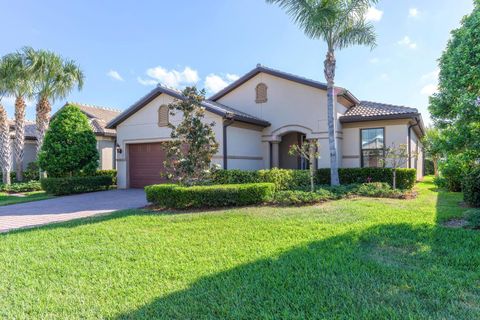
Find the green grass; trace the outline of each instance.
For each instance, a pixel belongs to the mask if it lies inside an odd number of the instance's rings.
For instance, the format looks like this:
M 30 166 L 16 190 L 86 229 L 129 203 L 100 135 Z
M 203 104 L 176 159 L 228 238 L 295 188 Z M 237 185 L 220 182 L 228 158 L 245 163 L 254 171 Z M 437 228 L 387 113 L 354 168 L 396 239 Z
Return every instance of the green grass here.
M 415 200 L 369 199 L 352 199 L 329 202 L 318 206 L 295 208 L 257 207 L 206 212 L 157 214 L 136 210 L 119 212 L 111 215 L 0 235 L 0 318 L 83 319 L 149 319 L 153 318 L 176 319 L 312 319 L 316 318 L 359 319 L 480 319 L 480 235 L 479 231 L 443 228 L 440 222 L 463 215 L 460 194 L 437 192 L 430 181 L 418 185 L 419 195 Z
M 43 191 L 36 191 L 34 192 L 28 192 L 24 194 L 27 196 L 23 197 L 13 196 L 6 193 L 1 193 L 0 191 L 0 206 L 2 206 L 14 204 L 35 201 L 48 199 L 53 197 L 49 195 L 48 195 Z

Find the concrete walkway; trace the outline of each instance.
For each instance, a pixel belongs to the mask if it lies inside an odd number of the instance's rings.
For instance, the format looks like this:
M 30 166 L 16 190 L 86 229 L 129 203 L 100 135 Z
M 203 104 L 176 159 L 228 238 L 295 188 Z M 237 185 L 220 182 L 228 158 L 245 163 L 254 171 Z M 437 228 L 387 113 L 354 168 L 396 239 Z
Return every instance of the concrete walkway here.
M 15 229 L 36 226 L 56 222 L 60 222 L 123 210 L 144 207 L 147 203 L 144 190 L 140 189 L 131 189 L 127 190 L 114 190 L 60 197 L 51 199 L 12 205 L 4 206 L 0 206 L 0 232 L 6 232 Z

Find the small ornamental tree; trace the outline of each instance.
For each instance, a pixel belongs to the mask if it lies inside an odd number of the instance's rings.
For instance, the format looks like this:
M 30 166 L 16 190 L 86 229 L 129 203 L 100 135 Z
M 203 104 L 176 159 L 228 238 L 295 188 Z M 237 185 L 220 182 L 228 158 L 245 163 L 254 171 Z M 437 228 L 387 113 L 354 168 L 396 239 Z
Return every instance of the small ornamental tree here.
M 216 124 L 212 122 L 211 124 L 204 122 L 205 110 L 201 103 L 204 99 L 205 91 L 203 90 L 199 92 L 196 87 L 188 87 L 182 92 L 185 99 L 180 99 L 169 105 L 170 115 L 174 117 L 177 113 L 181 113 L 182 119 L 178 125 L 170 124 L 172 140 L 165 143 L 166 155 L 167 159 L 164 163 L 167 173 L 167 178 L 182 184 L 190 185 L 195 184 L 204 180 L 208 177 L 211 166 L 211 160 L 218 150 L 218 144 L 215 139 L 215 135 L 212 127 Z
M 384 159 L 382 160 L 383 164 L 387 166 L 392 168 L 393 174 L 393 178 L 392 185 L 393 189 L 396 189 L 396 170 L 404 166 L 408 163 L 409 157 L 408 146 L 405 144 L 401 144 L 397 147 L 394 143 L 389 147 L 385 147 Z M 416 153 L 413 152 L 409 155 L 416 157 Z
M 39 166 L 48 173 L 49 177 L 63 177 L 93 174 L 98 167 L 99 156 L 96 146 L 96 138 L 86 116 L 81 111 L 76 105 L 67 105 L 60 110 L 50 123 L 50 128 L 47 133 L 39 155 Z
M 311 192 L 314 192 L 315 188 L 314 182 L 315 174 L 315 170 L 314 163 L 315 159 L 319 157 L 318 148 L 318 140 L 308 140 L 299 145 L 297 144 L 291 145 L 289 149 L 289 155 L 294 156 L 299 156 L 305 158 L 309 163 L 309 168 L 310 182 Z

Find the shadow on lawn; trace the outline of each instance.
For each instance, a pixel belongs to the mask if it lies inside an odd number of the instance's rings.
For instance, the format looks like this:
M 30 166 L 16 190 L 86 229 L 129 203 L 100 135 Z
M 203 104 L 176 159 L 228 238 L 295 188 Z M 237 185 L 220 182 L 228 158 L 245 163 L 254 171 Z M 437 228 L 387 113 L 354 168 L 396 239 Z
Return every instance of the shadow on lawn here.
M 262 318 L 269 319 L 362 318 L 382 319 L 387 318 L 442 318 L 471 319 L 480 317 L 480 290 L 478 281 L 480 260 L 480 237 L 472 232 L 425 225 L 392 224 L 375 226 L 358 233 L 349 233 L 296 248 L 278 256 L 258 261 L 200 279 L 184 290 L 160 297 L 137 310 L 119 315 L 117 319 L 245 319 Z

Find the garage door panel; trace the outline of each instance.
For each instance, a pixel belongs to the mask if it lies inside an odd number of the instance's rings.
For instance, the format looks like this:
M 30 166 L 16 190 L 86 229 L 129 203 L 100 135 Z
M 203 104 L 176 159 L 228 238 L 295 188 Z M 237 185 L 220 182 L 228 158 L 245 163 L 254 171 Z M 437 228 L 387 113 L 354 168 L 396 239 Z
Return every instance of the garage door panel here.
M 147 143 L 143 144 L 129 144 L 129 166 L 130 188 L 142 188 L 145 186 L 153 184 L 165 183 L 166 181 L 165 177 L 160 175 L 165 173 L 165 169 L 163 163 L 166 157 L 162 143 Z

